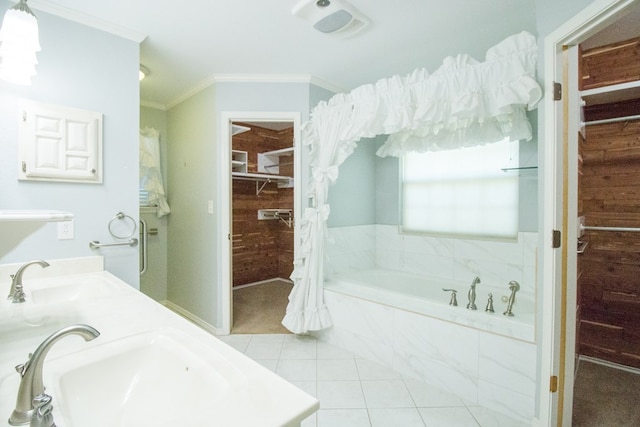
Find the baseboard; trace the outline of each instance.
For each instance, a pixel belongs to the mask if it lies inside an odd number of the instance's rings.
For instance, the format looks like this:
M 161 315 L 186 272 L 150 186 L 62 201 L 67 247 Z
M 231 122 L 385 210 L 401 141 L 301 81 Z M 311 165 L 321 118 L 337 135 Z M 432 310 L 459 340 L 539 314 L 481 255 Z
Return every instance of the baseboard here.
M 625 371 L 636 374 L 640 375 L 640 369 L 607 361 L 593 357 L 589 356 L 579 355 L 579 360 L 583 360 L 589 362 L 606 366 L 612 368 Z
M 256 282 L 254 282 L 242 285 L 236 286 L 233 287 L 233 290 L 245 288 L 268 283 L 279 281 L 283 281 L 288 283 L 289 284 L 293 284 L 293 283 L 290 279 L 280 278 L 271 278 L 273 279 L 268 279 Z
M 177 305 L 168 300 L 160 301 L 160 305 L 161 304 L 170 310 L 193 323 L 206 331 L 214 335 L 228 335 L 228 334 L 201 319 L 197 316 Z

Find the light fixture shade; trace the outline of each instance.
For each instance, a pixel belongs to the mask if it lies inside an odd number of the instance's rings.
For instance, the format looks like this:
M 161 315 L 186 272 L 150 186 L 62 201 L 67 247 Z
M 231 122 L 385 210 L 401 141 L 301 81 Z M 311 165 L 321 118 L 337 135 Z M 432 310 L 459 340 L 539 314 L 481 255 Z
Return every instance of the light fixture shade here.
M 38 25 L 36 17 L 32 13 L 19 9 L 13 8 L 8 10 L 5 14 L 0 33 L 0 78 L 9 82 L 22 85 L 30 85 L 32 76 L 36 75 L 35 65 L 37 64 L 36 52 L 41 50 L 39 42 Z
M 144 65 L 140 64 L 139 69 L 139 81 L 142 81 L 143 79 L 151 74 L 150 70 L 146 67 Z

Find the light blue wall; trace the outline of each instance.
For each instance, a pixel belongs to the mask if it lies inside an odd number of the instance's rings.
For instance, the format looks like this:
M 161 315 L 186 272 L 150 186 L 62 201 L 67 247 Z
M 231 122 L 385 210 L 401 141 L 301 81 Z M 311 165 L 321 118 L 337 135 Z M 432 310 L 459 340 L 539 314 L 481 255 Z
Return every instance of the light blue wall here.
M 382 157 L 375 156 L 376 174 L 375 178 L 376 186 L 375 198 L 376 218 L 376 224 L 391 225 L 396 225 L 400 224 L 399 214 L 400 210 L 400 193 L 399 189 L 400 163 L 399 159 L 395 157 Z M 386 136 L 378 136 L 376 143 L 377 148 L 381 146 L 385 140 Z
M 315 102 L 325 96 L 324 91 L 306 83 L 242 83 L 222 82 L 211 86 L 168 110 L 168 182 L 169 203 L 172 209 L 168 222 L 169 231 L 168 248 L 168 299 L 213 326 L 222 325 L 221 312 L 219 308 L 222 290 L 216 278 L 220 267 L 217 245 L 220 239 L 226 239 L 217 228 L 217 217 L 207 213 L 207 200 L 213 200 L 213 211 L 217 213 L 220 192 L 230 190 L 219 188 L 216 169 L 220 131 L 221 113 L 225 111 L 241 112 L 299 112 L 303 123 L 308 120 L 312 93 Z M 306 177 L 300 177 L 295 183 L 304 187 Z M 303 165 L 307 161 L 304 148 L 302 148 Z
M 218 219 L 207 211 L 208 200 L 214 200 L 214 213 L 217 208 L 217 195 L 220 190 L 217 185 L 216 174 L 217 140 L 215 118 L 215 101 L 216 91 L 214 86 L 210 86 L 169 110 L 168 115 L 168 179 L 169 183 L 168 202 L 172 210 L 168 220 L 168 257 L 167 261 L 168 277 L 168 299 L 211 325 L 216 325 L 216 307 L 218 303 L 218 295 L 216 283 L 217 261 L 218 263 L 217 243 L 221 237 L 216 226 Z
M 321 101 L 328 101 L 336 93 L 327 89 L 314 85 L 310 85 L 309 97 L 310 101 L 309 105 L 311 112 L 315 106 Z
M 328 201 L 331 209 L 327 223 L 328 227 L 335 227 L 376 224 L 376 157 L 375 153 L 377 146 L 375 139 L 364 138 L 360 140 L 352 155 L 346 159 L 339 169 L 339 178 L 329 189 Z
M 542 42 L 545 36 L 551 33 L 564 23 L 576 15 L 595 1 L 591 0 L 565 0 L 561 1 L 551 0 L 535 0 L 536 12 L 536 28 L 539 41 Z M 540 51 L 540 57 L 544 54 Z
M 90 240 L 112 241 L 107 228 L 109 220 L 120 210 L 138 219 L 138 198 L 137 194 L 138 168 L 139 86 L 137 77 L 139 58 L 139 47 L 137 43 L 35 10 L 38 18 L 42 51 L 38 53 L 37 75 L 29 87 L 15 86 L 0 80 L 0 209 L 51 209 L 69 211 L 75 215 L 75 240 L 57 240 L 57 224 L 49 223 L 25 238 L 14 249 L 0 251 L 0 263 L 22 262 L 37 258 L 47 259 L 104 255 L 106 269 L 138 288 L 138 247 L 122 247 L 99 251 L 90 249 L 88 245 Z M 17 180 L 18 155 L 17 151 L 18 101 L 23 98 L 51 104 L 96 111 L 103 114 L 103 150 L 104 184 L 84 184 L 49 182 L 26 182 Z M 6 10 L 16 3 L 8 1 L 0 1 L 0 10 Z M 0 233 L 8 233 L 6 224 L 0 226 Z

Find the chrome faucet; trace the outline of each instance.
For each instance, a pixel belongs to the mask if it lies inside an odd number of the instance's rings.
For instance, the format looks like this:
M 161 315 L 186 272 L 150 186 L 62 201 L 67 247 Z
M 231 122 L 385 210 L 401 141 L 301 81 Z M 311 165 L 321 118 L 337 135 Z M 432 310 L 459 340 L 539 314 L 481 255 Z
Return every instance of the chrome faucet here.
M 515 281 L 511 281 L 510 283 L 509 281 L 509 289 L 511 292 L 507 302 L 507 308 L 503 315 L 510 316 L 515 316 L 512 312 L 512 308 L 514 303 L 515 303 L 515 297 L 516 293 L 520 288 L 520 287 L 519 283 Z
M 453 306 L 457 306 L 458 305 L 457 300 L 456 293 L 457 295 L 457 290 L 453 289 L 449 289 L 443 288 L 441 289 L 446 292 L 451 292 L 451 296 L 450 300 L 449 305 Z
M 79 324 L 70 326 L 63 328 L 52 334 L 40 344 L 29 358 L 26 363 L 16 366 L 16 370 L 21 376 L 21 380 L 18 391 L 16 406 L 9 420 L 9 424 L 16 426 L 19 425 L 29 424 L 34 413 L 34 398 L 44 395 L 43 372 L 44 360 L 51 347 L 60 339 L 73 334 L 82 336 L 87 342 L 96 338 L 100 335 L 96 329 L 88 325 Z
M 22 276 L 26 268 L 33 264 L 37 264 L 44 268 L 49 267 L 48 263 L 42 260 L 36 260 L 24 264 L 20 267 L 14 275 L 11 275 L 12 281 L 10 291 L 7 299 L 11 299 L 13 303 L 20 303 L 25 302 L 25 294 L 23 288 L 22 280 Z
M 488 299 L 487 304 L 485 308 L 485 311 L 490 313 L 494 313 L 493 297 L 492 293 L 489 293 L 488 295 Z
M 468 292 L 468 303 L 466 307 L 468 309 L 472 310 L 476 310 L 477 308 L 476 303 L 475 305 L 476 293 L 476 285 L 480 283 L 480 278 L 476 276 L 472 283 L 470 288 Z

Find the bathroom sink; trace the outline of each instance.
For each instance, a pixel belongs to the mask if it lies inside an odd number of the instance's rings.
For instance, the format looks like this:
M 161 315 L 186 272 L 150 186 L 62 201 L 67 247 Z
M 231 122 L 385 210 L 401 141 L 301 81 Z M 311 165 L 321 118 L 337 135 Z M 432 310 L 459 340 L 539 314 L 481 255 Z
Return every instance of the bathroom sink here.
M 209 347 L 202 345 L 196 340 L 177 330 L 168 329 L 131 336 L 106 343 L 49 362 L 45 367 L 50 378 L 44 378 L 47 389 L 53 397 L 54 415 L 67 426 L 111 427 L 116 426 L 185 426 L 214 425 L 216 418 L 212 409 L 216 403 L 222 402 L 231 389 L 247 384 L 243 373 Z
M 50 281 L 44 281 L 34 287 L 28 287 L 25 289 L 27 302 L 31 302 L 34 304 L 41 304 L 67 302 L 99 297 L 103 297 L 119 293 L 120 289 L 107 279 L 103 277 L 89 276 L 87 277 L 78 277 L 69 279 Z

